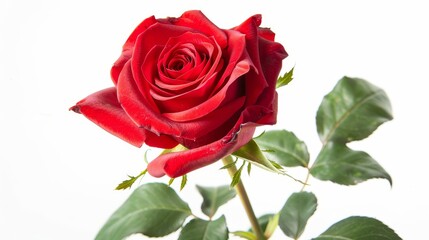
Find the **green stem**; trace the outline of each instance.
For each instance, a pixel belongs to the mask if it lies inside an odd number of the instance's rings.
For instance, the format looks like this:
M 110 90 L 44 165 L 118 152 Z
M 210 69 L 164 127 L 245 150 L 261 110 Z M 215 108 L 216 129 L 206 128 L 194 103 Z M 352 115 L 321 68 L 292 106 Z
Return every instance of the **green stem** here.
M 243 184 L 241 180 L 239 180 L 239 182 L 235 185 L 235 189 L 241 201 L 247 215 L 252 227 L 252 229 L 258 240 L 266 240 L 266 239 L 258 222 L 252 207 L 250 201 Z M 231 167 L 227 168 L 230 175 L 232 179 L 234 175 L 237 172 L 237 168 L 233 164 Z M 234 162 L 231 156 L 228 156 L 222 159 L 223 163 L 225 166 Z
M 304 191 L 305 188 L 308 184 L 309 179 L 310 175 L 310 168 L 307 167 L 307 172 L 306 176 L 305 181 L 303 184 L 302 189 L 301 187 L 301 192 Z

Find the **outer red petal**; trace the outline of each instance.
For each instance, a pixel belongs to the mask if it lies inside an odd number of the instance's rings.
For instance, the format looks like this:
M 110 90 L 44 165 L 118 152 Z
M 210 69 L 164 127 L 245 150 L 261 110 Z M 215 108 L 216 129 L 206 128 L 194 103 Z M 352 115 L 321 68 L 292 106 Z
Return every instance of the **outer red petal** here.
M 190 27 L 190 28 L 195 29 L 209 36 L 214 36 L 218 44 L 224 49 L 227 45 L 227 37 L 223 31 L 214 24 L 200 11 L 196 10 L 191 10 L 193 11 L 188 11 L 182 14 L 182 16 L 176 19 L 172 20 L 174 25 Z
M 123 50 L 121 55 L 112 67 L 111 72 L 111 78 L 115 85 L 117 84 L 118 78 L 121 71 L 126 62 L 131 58 L 133 47 L 134 49 L 135 42 L 139 34 L 143 32 L 152 25 L 158 22 L 155 18 L 154 16 L 151 16 L 138 25 L 130 35 L 127 40 L 123 46 Z
M 151 26 L 159 21 L 153 16 L 150 17 L 142 21 L 133 31 L 125 43 L 123 47 L 124 50 L 127 50 L 133 48 L 136 40 L 139 35 Z
M 255 15 L 244 22 L 240 25 L 233 29 L 245 34 L 246 42 L 246 49 L 256 69 L 255 71 L 251 71 L 247 74 L 246 79 L 246 95 L 248 98 L 248 105 L 253 105 L 262 92 L 268 85 L 265 78 L 264 73 L 262 72 L 260 60 L 260 55 L 258 39 L 259 39 L 258 32 L 258 27 L 261 22 L 261 15 Z
M 258 124 L 265 125 L 271 125 L 276 124 L 277 120 L 278 104 L 278 96 L 277 92 L 274 92 L 274 99 L 272 103 L 272 105 L 268 106 L 268 110 L 269 109 L 271 110 L 268 112 L 261 118 L 256 121 Z
M 111 69 L 110 74 L 112 80 L 115 85 L 117 84 L 120 73 L 122 70 L 125 64 L 125 63 L 129 61 L 132 55 L 132 50 L 124 50 L 119 58 L 116 60 Z
M 108 88 L 92 94 L 80 101 L 74 106 L 69 109 L 79 113 L 80 113 L 99 126 L 114 135 L 126 141 L 135 146 L 140 147 L 144 142 L 146 138 L 145 130 L 140 128 L 132 121 L 121 107 L 117 99 L 116 89 L 113 86 L 112 88 Z
M 263 28 L 259 27 L 258 30 L 258 35 L 261 37 L 271 41 L 274 41 L 275 37 L 275 33 L 273 32 L 268 28 Z
M 259 48 L 261 60 L 261 64 L 262 70 L 269 87 L 265 89 L 260 96 L 256 104 L 265 106 L 269 106 L 273 101 L 275 97 L 276 88 L 275 87 L 278 77 L 282 67 L 282 60 L 288 56 L 288 55 L 283 46 L 279 43 L 260 38 L 259 41 Z
M 166 148 L 171 148 L 177 145 L 178 143 L 168 136 L 164 135 L 157 136 L 155 134 L 137 126 L 129 117 L 122 108 L 117 99 L 116 89 L 114 87 L 108 88 L 92 94 L 80 101 L 74 106 L 69 109 L 77 113 L 80 113 L 99 126 L 112 134 L 137 147 L 141 147 L 143 143 L 153 147 Z
M 148 172 L 155 177 L 161 177 L 166 174 L 170 177 L 175 178 L 197 169 L 213 163 L 237 150 L 251 139 L 255 130 L 255 125 L 243 125 L 240 131 L 236 133 L 232 132 L 227 136 L 219 140 L 207 145 L 192 149 L 179 152 L 175 152 L 162 155 L 148 164 Z
M 173 140 L 170 136 L 161 134 L 159 136 L 149 131 L 145 131 L 146 135 L 146 137 L 145 144 L 149 146 L 160 148 L 169 149 L 174 147 L 179 144 L 178 143 L 177 141 Z

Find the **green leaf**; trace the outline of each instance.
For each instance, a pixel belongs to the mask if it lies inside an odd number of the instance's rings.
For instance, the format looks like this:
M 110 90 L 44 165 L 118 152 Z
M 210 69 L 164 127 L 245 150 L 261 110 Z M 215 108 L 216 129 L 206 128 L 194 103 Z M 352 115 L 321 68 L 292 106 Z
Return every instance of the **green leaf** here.
M 136 189 L 117 211 L 114 212 L 96 236 L 96 240 L 120 240 L 132 234 L 141 233 L 150 237 L 158 237 L 167 235 L 175 231 L 181 227 L 187 217 L 192 214 L 188 204 L 181 200 L 173 189 L 162 183 L 149 183 L 142 185 Z
M 213 221 L 207 221 L 200 219 L 193 219 L 183 228 L 179 237 L 179 240 L 228 240 L 228 231 L 224 215 L 217 220 Z
M 299 193 L 294 193 L 290 196 L 281 210 L 279 220 L 279 225 L 282 231 L 288 236 L 296 240 L 303 232 L 307 223 L 308 219 L 313 215 L 316 210 L 317 206 L 317 201 L 316 197 L 313 193 L 307 192 L 297 192 Z
M 390 185 L 392 185 L 392 180 L 390 176 L 371 156 L 364 152 L 360 151 L 355 151 L 342 144 L 330 142 L 324 146 L 310 170 L 311 175 L 321 180 L 328 180 L 339 184 L 348 185 L 354 185 L 372 178 L 383 178 L 389 181 Z
M 280 165 L 273 161 L 267 159 L 264 154 L 261 150 L 256 142 L 252 138 L 248 143 L 232 154 L 233 155 L 240 158 L 250 162 L 255 165 L 261 168 L 269 171 L 287 176 L 294 180 L 304 184 L 301 180 L 299 180 L 288 174 L 284 171 Z M 244 165 L 243 164 L 235 174 L 232 181 L 231 186 L 235 186 L 240 179 L 242 169 Z
M 271 219 L 273 218 L 275 214 L 271 214 L 271 213 L 269 214 L 265 214 L 257 218 L 258 223 L 261 228 L 262 231 L 265 231 L 270 220 Z M 253 229 L 251 228 L 248 230 L 251 232 L 253 232 Z
M 356 216 L 352 216 L 336 223 L 319 236 L 312 240 L 331 240 L 335 239 L 352 240 L 401 240 L 401 238 L 391 229 L 380 221 L 373 218 Z
M 332 91 L 325 96 L 317 112 L 316 121 L 318 134 L 322 142 L 325 143 L 329 141 L 333 141 L 345 143 L 366 138 L 383 123 L 393 119 L 391 105 L 387 95 L 383 90 L 368 82 L 362 79 L 355 78 L 343 77 L 336 85 Z
M 252 167 L 251 163 L 248 163 L 247 168 L 247 172 L 250 177 L 251 169 L 251 165 Z
M 169 186 L 171 186 L 175 179 L 176 178 L 170 178 L 169 182 L 168 183 Z
M 284 168 L 276 162 L 274 161 L 269 160 L 273 166 L 279 170 L 282 170 Z
M 286 85 L 293 80 L 293 74 L 294 68 L 293 68 L 288 72 L 286 72 L 283 76 L 278 78 L 276 85 L 276 88 L 279 88 Z
M 234 235 L 240 237 L 244 239 L 251 240 L 258 240 L 255 234 L 251 232 L 240 231 L 236 231 L 231 233 Z
M 270 218 L 269 218 L 267 223 L 263 229 L 264 229 L 264 236 L 268 239 L 270 238 L 278 226 L 279 222 L 279 218 L 280 214 L 279 213 L 274 215 L 272 213 Z
M 180 190 L 182 190 L 185 186 L 187 182 L 187 175 L 183 175 L 181 181 Z
M 241 173 L 245 164 L 245 162 L 244 160 L 241 166 L 234 174 L 232 178 L 232 180 L 230 186 L 231 188 L 234 187 L 240 182 L 241 178 Z
M 207 215 L 211 219 L 215 214 L 219 207 L 223 205 L 236 196 L 236 194 L 235 190 L 230 188 L 230 186 L 226 185 L 227 186 L 211 187 L 205 187 L 197 185 L 196 187 L 202 196 L 203 198 L 203 202 L 201 208 L 203 213 Z
M 277 173 L 283 173 L 277 169 L 265 156 L 262 152 L 257 144 L 254 140 L 250 140 L 247 144 L 243 146 L 238 150 L 231 155 L 235 156 L 246 160 L 249 161 L 257 166 L 270 171 Z
M 223 167 L 220 168 L 220 170 L 225 169 L 231 168 L 231 167 L 235 166 L 238 160 L 238 158 L 236 158 L 236 160 L 228 164 L 223 166 Z
M 129 179 L 125 180 L 118 185 L 115 189 L 116 190 L 124 190 L 131 187 L 135 182 L 137 179 L 143 176 L 147 173 L 147 169 L 143 171 L 137 176 L 132 176 L 128 175 Z
M 123 181 L 119 184 L 118 185 L 115 189 L 116 190 L 124 190 L 130 188 L 131 188 L 131 187 L 137 179 L 137 177 L 132 176 L 128 175 L 129 179 Z
M 253 139 L 259 146 L 262 150 L 267 158 L 274 161 L 283 166 L 292 167 L 296 166 L 300 166 L 307 167 L 309 162 L 309 154 L 305 143 L 297 138 L 294 133 L 284 130 L 276 130 L 272 131 L 268 131 L 257 137 Z

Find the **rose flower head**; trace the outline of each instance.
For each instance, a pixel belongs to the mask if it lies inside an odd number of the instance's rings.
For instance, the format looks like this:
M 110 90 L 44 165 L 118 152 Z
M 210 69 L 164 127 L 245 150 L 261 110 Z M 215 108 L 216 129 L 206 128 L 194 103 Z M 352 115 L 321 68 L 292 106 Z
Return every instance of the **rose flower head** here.
M 177 177 L 212 163 L 234 152 L 251 140 L 257 126 L 276 123 L 277 109 L 277 101 L 276 82 L 282 66 L 282 60 L 288 56 L 282 45 L 274 41 L 275 34 L 269 29 L 259 27 L 261 23 L 261 15 L 254 15 L 238 26 L 231 29 L 222 29 L 213 24 L 201 11 L 187 11 L 177 18 L 168 18 L 158 19 L 153 16 L 146 19 L 133 31 L 123 46 L 122 53 L 111 69 L 111 75 L 114 86 L 92 94 L 77 103 L 71 110 L 82 114 L 105 130 L 137 147 L 146 144 L 150 146 L 168 149 L 180 144 L 187 150 L 162 154 L 148 164 L 148 172 L 155 177 L 168 176 Z

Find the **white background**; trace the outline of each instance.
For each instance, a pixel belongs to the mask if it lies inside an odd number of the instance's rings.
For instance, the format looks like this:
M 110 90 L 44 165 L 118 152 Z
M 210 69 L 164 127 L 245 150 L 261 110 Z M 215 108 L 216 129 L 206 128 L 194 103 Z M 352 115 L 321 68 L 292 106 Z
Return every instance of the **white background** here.
M 384 180 L 371 180 L 355 187 L 345 187 L 312 179 L 307 190 L 315 192 L 319 201 L 318 209 L 309 222 L 302 239 L 309 239 L 318 235 L 333 223 L 351 215 L 360 215 L 374 217 L 389 225 L 404 239 L 420 239 L 427 234 L 428 199 L 427 192 L 429 100 L 427 90 L 429 60 L 428 9 L 423 1 L 303 1 L 296 3 L 285 1 L 159 1 L 71 1 L 51 0 L 30 1 L 1 0 L 0 9 L 0 239 L 62 240 L 93 239 L 100 227 L 132 191 L 113 191 L 114 187 L 129 174 L 134 175 L 146 167 L 142 159 L 146 148 L 138 149 L 108 134 L 80 115 L 68 111 L 69 107 L 92 92 L 112 86 L 109 76 L 110 67 L 119 55 L 124 41 L 139 22 L 151 15 L 161 18 L 168 16 L 180 16 L 184 10 L 200 9 L 221 28 L 231 28 L 257 12 L 263 15 L 262 26 L 271 27 L 290 55 L 284 62 L 284 71 L 296 65 L 295 78 L 291 84 L 279 90 L 280 98 L 279 122 L 274 128 L 290 130 L 307 143 L 313 159 L 321 147 L 315 129 L 315 113 L 322 98 L 342 76 L 361 77 L 384 89 L 391 98 L 395 119 L 383 125 L 369 138 L 351 145 L 355 149 L 368 151 L 393 177 L 393 188 Z M 255 168 L 251 176 L 243 178 L 257 215 L 279 210 L 291 192 L 301 189 L 299 184 L 285 177 L 276 176 Z M 203 216 L 199 210 L 201 199 L 194 187 L 195 183 L 212 186 L 229 183 L 227 172 L 219 171 L 220 162 L 190 174 L 188 185 L 179 195 L 190 203 L 197 216 Z M 248 222 L 237 198 L 219 210 L 225 214 L 231 231 L 248 228 Z M 168 178 L 156 179 L 146 176 L 141 183 L 156 181 L 167 182 Z M 274 239 L 284 239 L 279 229 Z M 302 177 L 299 171 L 290 171 L 298 177 Z M 150 151 L 149 156 L 154 157 L 157 151 Z M 178 180 L 172 186 L 178 190 Z

